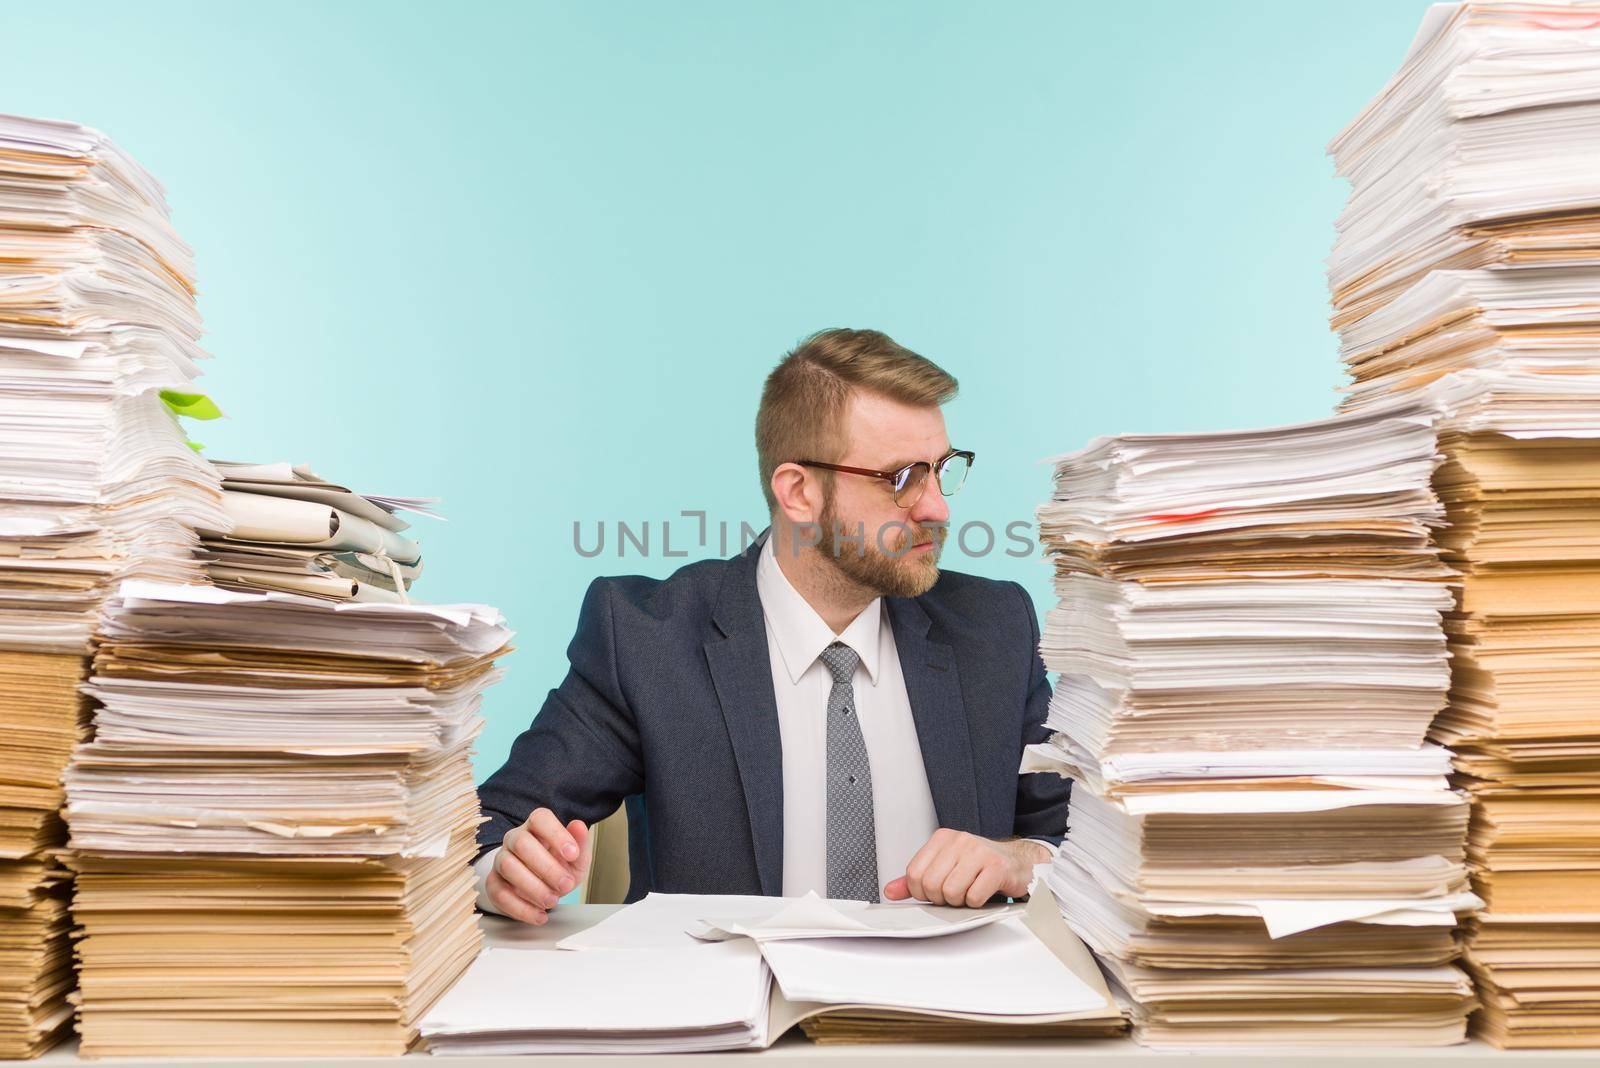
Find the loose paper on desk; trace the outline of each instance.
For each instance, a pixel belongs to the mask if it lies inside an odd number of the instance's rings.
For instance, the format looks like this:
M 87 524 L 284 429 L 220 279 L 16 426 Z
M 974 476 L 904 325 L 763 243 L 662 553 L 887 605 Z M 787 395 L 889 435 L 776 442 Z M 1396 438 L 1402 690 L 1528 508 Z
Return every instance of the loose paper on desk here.
M 1001 922 L 935 939 L 820 938 L 762 942 L 760 950 L 789 1001 L 874 1006 L 907 1011 L 976 1013 L 1018 1017 L 1069 1013 L 1102 1007 L 1105 997 L 1076 976 L 1024 925 L 1021 916 L 1012 914 Z
M 983 927 L 1017 914 L 1021 910 L 1004 906 L 978 910 L 944 906 L 882 904 L 861 906 L 861 902 L 823 899 L 813 892 L 796 899 L 771 899 L 766 916 L 707 916 L 690 924 L 687 931 L 696 938 L 715 941 L 747 936 L 761 943 L 799 939 L 877 938 L 920 939 L 948 935 Z

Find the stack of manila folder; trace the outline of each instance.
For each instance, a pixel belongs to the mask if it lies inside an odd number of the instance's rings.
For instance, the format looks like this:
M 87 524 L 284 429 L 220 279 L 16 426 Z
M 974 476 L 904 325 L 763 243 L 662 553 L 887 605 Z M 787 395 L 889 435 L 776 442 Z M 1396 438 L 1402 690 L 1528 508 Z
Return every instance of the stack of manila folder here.
M 435 499 L 364 495 L 321 478 L 303 465 L 214 462 L 223 479 L 223 504 L 229 524 L 227 530 L 202 530 L 203 556 L 211 582 L 226 588 L 249 591 L 274 590 L 336 600 L 401 603 L 422 569 L 421 545 L 403 533 L 410 525 L 396 513 L 406 510 L 437 518 L 429 508 Z

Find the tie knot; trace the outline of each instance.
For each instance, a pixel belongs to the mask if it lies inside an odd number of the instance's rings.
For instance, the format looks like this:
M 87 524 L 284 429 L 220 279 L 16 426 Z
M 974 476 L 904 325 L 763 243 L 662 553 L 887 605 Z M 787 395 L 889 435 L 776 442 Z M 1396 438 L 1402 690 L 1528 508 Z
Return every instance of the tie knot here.
M 819 656 L 831 672 L 835 683 L 845 683 L 849 681 L 859 660 L 858 654 L 846 644 L 835 642 L 825 648 Z

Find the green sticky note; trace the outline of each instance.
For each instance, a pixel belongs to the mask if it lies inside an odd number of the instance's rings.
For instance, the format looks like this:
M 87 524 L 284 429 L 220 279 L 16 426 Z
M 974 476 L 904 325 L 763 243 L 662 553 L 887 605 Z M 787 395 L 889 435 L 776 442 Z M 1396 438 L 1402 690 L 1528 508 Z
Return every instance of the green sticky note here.
M 177 415 L 202 420 L 210 420 L 220 418 L 223 414 L 218 406 L 205 394 L 180 392 L 173 390 L 162 390 L 160 396 L 163 402 Z

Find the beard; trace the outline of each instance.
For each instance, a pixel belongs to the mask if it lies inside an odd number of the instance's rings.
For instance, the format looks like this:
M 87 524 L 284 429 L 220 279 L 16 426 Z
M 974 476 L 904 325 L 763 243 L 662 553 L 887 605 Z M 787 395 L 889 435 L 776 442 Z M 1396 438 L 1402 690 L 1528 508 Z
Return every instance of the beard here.
M 842 525 L 829 494 L 820 517 L 821 530 L 818 549 L 848 581 L 881 596 L 916 597 L 930 590 L 939 578 L 938 558 L 948 531 L 946 524 L 921 525 L 907 521 L 878 531 L 866 531 L 862 524 Z M 910 553 L 911 547 L 925 544 L 933 546 L 928 552 Z M 861 542 L 855 539 L 856 528 L 862 531 Z

